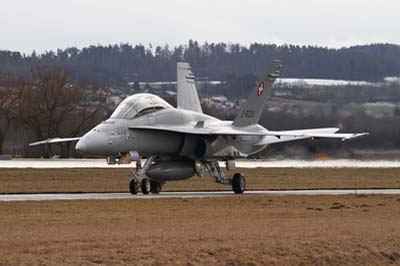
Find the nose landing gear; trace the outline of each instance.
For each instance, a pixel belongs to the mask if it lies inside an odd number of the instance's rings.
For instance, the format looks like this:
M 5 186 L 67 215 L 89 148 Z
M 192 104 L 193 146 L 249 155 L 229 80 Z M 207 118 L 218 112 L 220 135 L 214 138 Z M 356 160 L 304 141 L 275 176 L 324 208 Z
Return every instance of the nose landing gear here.
M 153 194 L 159 194 L 161 191 L 162 187 L 162 183 L 150 180 L 145 174 L 148 168 L 152 163 L 154 161 L 155 157 L 151 156 L 153 157 L 148 158 L 145 163 L 143 167 L 142 166 L 140 162 L 141 161 L 137 161 L 136 167 L 136 171 L 135 172 L 132 168 L 131 173 L 132 179 L 129 186 L 130 192 L 132 194 L 136 194 L 139 192 L 139 188 L 140 188 L 143 194 L 149 194 L 150 192 Z

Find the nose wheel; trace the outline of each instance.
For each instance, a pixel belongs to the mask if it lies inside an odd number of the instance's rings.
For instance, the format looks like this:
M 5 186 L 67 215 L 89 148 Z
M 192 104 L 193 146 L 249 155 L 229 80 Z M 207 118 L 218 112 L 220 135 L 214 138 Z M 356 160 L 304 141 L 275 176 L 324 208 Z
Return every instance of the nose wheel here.
M 151 193 L 154 194 L 158 194 L 161 192 L 162 186 L 163 184 L 159 182 L 154 181 L 150 181 L 148 178 L 144 178 L 140 184 L 139 183 L 137 180 L 133 179 L 130 181 L 129 190 L 130 188 L 130 193 L 134 195 L 138 193 L 139 191 L 140 188 L 143 194 L 147 194 Z
M 149 194 L 151 190 L 151 181 L 147 178 L 146 178 L 142 180 L 141 185 L 141 189 L 143 194 Z
M 139 189 L 139 183 L 134 179 L 133 178 L 130 182 L 129 186 L 130 192 L 130 193 L 134 195 L 138 193 Z

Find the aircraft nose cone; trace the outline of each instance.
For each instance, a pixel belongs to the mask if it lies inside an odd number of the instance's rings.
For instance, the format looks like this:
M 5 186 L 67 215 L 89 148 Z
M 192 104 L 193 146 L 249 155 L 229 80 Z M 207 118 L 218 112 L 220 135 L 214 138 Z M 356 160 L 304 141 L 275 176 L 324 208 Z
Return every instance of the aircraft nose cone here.
M 76 151 L 81 154 L 87 156 L 100 156 L 109 155 L 110 151 L 110 150 L 107 137 L 105 133 L 95 131 L 91 131 L 91 132 L 86 133 L 78 142 L 75 147 Z
M 87 146 L 84 140 L 82 139 L 78 141 L 75 147 L 75 148 L 78 153 L 85 154 L 87 150 Z

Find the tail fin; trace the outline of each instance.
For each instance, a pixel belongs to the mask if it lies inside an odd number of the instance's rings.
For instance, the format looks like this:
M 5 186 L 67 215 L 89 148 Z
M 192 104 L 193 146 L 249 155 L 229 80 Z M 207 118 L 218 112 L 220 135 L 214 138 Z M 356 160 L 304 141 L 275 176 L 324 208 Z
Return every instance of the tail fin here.
M 190 110 L 202 113 L 202 109 L 197 92 L 194 79 L 195 77 L 192 72 L 189 63 L 183 62 L 178 62 L 177 65 L 177 107 L 183 109 Z
M 263 111 L 265 102 L 268 94 L 274 82 L 280 75 L 281 64 L 279 60 L 274 60 L 268 68 L 264 75 L 263 75 L 255 88 L 251 92 L 245 104 L 241 108 L 232 125 L 240 127 L 257 124 L 260 118 Z

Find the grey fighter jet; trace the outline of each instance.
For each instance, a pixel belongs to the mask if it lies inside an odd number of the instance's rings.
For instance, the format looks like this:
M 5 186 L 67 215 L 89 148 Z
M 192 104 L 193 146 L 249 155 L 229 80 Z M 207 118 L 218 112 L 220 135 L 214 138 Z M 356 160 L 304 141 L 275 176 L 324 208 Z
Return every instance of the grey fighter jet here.
M 250 94 L 247 100 L 240 110 L 234 121 L 223 121 L 203 113 L 195 85 L 195 78 L 188 63 L 177 63 L 177 109 L 172 106 L 164 100 L 153 94 L 141 93 L 130 96 L 121 102 L 109 119 L 101 123 L 81 137 L 64 139 L 59 138 L 36 142 L 30 145 L 35 145 L 68 141 L 78 141 L 75 147 L 78 152 L 85 156 L 96 157 L 106 157 L 108 164 L 136 162 L 136 167 L 132 172 L 132 180 L 129 185 L 131 194 L 137 194 L 140 188 L 143 194 L 160 192 L 163 184 L 168 181 L 188 179 L 195 175 L 202 176 L 205 171 L 209 172 L 215 182 L 226 185 L 231 185 L 234 193 L 244 193 L 246 184 L 245 176 L 241 173 L 234 174 L 232 178 L 225 176 L 219 165 L 218 161 L 225 161 L 227 170 L 235 170 L 235 159 L 244 159 L 263 150 L 270 144 L 310 138 L 335 138 L 347 140 L 366 135 L 368 133 L 336 133 L 340 128 L 327 128 L 281 131 L 271 131 L 258 124 L 269 91 L 280 72 L 281 65 L 279 61 L 273 61 Z

